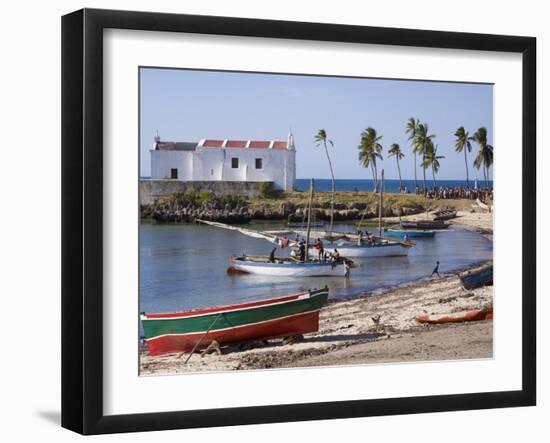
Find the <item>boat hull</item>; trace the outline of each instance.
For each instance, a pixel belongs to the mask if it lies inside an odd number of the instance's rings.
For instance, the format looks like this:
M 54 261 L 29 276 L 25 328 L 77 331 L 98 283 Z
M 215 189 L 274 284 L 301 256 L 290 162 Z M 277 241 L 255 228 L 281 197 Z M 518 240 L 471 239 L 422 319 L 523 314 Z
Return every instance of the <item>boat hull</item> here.
M 431 230 L 434 229 L 448 229 L 449 225 L 443 221 L 432 221 L 423 220 L 419 221 L 401 221 L 401 227 L 405 229 Z
M 381 257 L 404 256 L 408 255 L 410 247 L 397 243 L 398 244 L 380 245 L 361 245 L 363 246 L 353 245 L 346 246 L 344 245 L 338 246 L 338 250 L 342 257 Z
M 271 263 L 255 262 L 236 259 L 230 259 L 230 269 L 241 272 L 250 274 L 283 277 L 304 277 L 327 276 L 344 276 L 344 267 L 342 263 L 318 262 L 294 263 Z
M 493 265 L 487 265 L 477 270 L 471 271 L 467 271 L 459 275 L 461 281 L 465 289 L 472 289 L 487 285 L 493 285 Z
M 206 347 L 214 340 L 223 345 L 269 339 L 278 337 L 309 333 L 317 331 L 319 326 L 319 311 L 328 300 L 328 288 L 324 289 L 273 299 L 223 307 L 169 314 L 143 314 L 141 318 L 145 334 L 148 351 L 151 355 L 158 355 L 177 352 L 188 352 Z

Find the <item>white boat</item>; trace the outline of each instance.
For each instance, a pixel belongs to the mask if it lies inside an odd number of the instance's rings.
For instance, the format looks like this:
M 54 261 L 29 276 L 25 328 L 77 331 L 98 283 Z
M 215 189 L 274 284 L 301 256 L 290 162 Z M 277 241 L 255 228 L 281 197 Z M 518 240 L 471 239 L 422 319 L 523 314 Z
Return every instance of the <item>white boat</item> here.
M 227 225 L 222 223 L 198 220 L 201 223 L 221 228 L 234 230 L 251 237 L 263 239 L 279 245 L 282 249 L 287 247 L 296 248 L 304 247 L 306 260 L 302 261 L 293 258 L 284 258 L 251 256 L 244 254 L 240 256 L 230 258 L 228 272 L 244 273 L 268 276 L 287 277 L 341 276 L 345 275 L 345 266 L 343 260 L 333 262 L 329 261 L 312 260 L 309 248 L 309 241 L 313 192 L 313 180 L 311 180 L 307 230 L 305 242 L 301 244 L 286 237 L 287 232 L 282 232 L 283 236 L 278 232 L 259 231 Z
M 317 261 L 300 262 L 287 259 L 276 259 L 272 262 L 265 258 L 259 257 L 239 256 L 241 257 L 234 257 L 229 260 L 230 266 L 230 271 L 236 271 L 251 274 L 272 276 L 285 277 L 305 277 L 328 276 L 336 276 L 340 277 L 344 275 L 344 266 L 342 262 L 337 263 Z
M 383 257 L 406 256 L 413 245 L 402 242 L 395 242 L 386 240 L 382 240 L 378 243 L 372 244 L 364 244 L 360 245 L 347 242 L 343 242 L 337 243 L 337 248 L 341 256 L 346 257 Z

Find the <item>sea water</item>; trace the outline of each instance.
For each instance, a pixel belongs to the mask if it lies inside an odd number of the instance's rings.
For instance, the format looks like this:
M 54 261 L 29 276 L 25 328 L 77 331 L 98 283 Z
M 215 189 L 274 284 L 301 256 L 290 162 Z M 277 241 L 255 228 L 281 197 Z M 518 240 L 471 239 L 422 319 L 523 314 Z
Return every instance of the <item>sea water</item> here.
M 229 257 L 243 253 L 267 256 L 274 245 L 264 240 L 247 237 L 237 232 L 204 225 L 184 224 L 158 224 L 143 221 L 140 225 L 139 247 L 140 253 L 140 310 L 150 313 L 170 312 L 204 307 L 224 305 L 291 294 L 311 288 L 330 286 L 330 299 L 341 299 L 356 296 L 362 293 L 427 278 L 434 268 L 436 261 L 440 261 L 440 274 L 450 273 L 491 258 L 493 253 L 492 242 L 475 232 L 453 227 L 448 230 L 438 231 L 434 238 L 415 239 L 417 245 L 404 257 L 362 258 L 353 259 L 361 266 L 351 269 L 351 277 L 348 281 L 342 277 L 281 278 L 227 273 Z M 265 230 L 283 228 L 283 224 L 264 223 L 246 225 L 248 228 Z M 355 225 L 338 224 L 337 229 L 341 231 L 355 231 Z M 288 256 L 288 250 L 277 250 L 277 256 Z M 326 249 L 331 246 L 325 241 Z M 376 228 L 368 229 L 376 233 Z
M 335 182 L 336 191 L 344 192 L 355 191 L 365 192 L 366 191 L 373 191 L 374 188 L 372 179 L 337 179 Z M 466 180 L 438 180 L 436 182 L 437 187 L 468 187 Z M 315 179 L 315 190 L 318 192 L 330 192 L 332 183 L 330 179 Z M 384 182 L 385 192 L 398 193 L 400 184 L 399 180 L 393 179 L 386 179 Z M 296 179 L 295 186 L 296 190 L 301 191 L 305 191 L 309 190 L 310 183 L 310 179 Z M 415 180 L 403 180 L 402 184 L 410 194 L 415 192 Z M 426 181 L 426 187 L 429 189 L 433 188 L 433 182 L 431 179 Z M 478 180 L 478 187 L 481 188 L 485 187 L 485 182 L 482 180 Z M 416 181 L 420 190 L 423 184 L 422 179 Z M 470 188 L 473 188 L 475 183 L 474 180 L 470 180 L 469 183 Z M 488 181 L 488 186 L 493 187 L 492 181 Z

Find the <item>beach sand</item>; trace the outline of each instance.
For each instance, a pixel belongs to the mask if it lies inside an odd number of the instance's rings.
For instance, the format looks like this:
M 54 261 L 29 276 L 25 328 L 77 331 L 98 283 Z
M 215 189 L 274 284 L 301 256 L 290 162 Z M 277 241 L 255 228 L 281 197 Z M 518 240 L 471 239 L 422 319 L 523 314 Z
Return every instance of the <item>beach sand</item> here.
M 493 320 L 439 325 L 428 325 L 417 322 L 416 318 L 421 315 L 446 314 L 492 307 L 493 299 L 493 287 L 489 286 L 471 290 L 464 289 L 457 274 L 450 274 L 423 280 L 376 293 L 368 293 L 353 299 L 329 303 L 320 313 L 320 324 L 318 332 L 305 335 L 303 340 L 293 343 L 284 343 L 282 339 L 274 339 L 264 343 L 256 343 L 223 348 L 222 355 L 213 354 L 193 354 L 186 365 L 187 354 L 174 354 L 152 357 L 144 350 L 140 357 L 140 375 L 172 374 L 201 371 L 222 371 L 298 367 L 348 365 L 388 362 L 396 362 L 483 358 L 491 358 L 493 354 Z M 488 236 L 492 236 L 492 215 L 481 211 L 463 210 L 452 223 Z

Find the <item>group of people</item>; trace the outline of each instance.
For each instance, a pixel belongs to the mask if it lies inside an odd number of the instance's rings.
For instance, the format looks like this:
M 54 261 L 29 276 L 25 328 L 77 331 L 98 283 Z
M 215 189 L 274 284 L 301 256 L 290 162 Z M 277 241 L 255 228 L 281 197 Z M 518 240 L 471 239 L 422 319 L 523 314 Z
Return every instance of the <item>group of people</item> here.
M 367 231 L 358 230 L 357 232 L 358 238 L 358 243 L 357 241 L 358 246 L 361 246 L 365 244 L 372 245 L 374 245 L 376 242 L 375 236 L 371 234 Z
M 454 187 L 439 187 L 437 188 L 432 188 L 426 192 L 426 197 L 434 199 L 466 199 L 475 200 L 479 198 L 480 200 L 485 201 L 492 200 L 493 196 L 493 189 L 480 188 Z
M 338 262 L 340 258 L 340 254 L 336 248 L 332 252 L 325 249 L 322 240 L 318 237 L 314 244 L 314 247 L 317 251 L 319 261 L 327 261 Z M 304 243 L 304 249 L 305 247 L 305 241 Z

